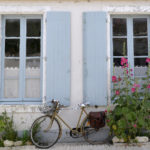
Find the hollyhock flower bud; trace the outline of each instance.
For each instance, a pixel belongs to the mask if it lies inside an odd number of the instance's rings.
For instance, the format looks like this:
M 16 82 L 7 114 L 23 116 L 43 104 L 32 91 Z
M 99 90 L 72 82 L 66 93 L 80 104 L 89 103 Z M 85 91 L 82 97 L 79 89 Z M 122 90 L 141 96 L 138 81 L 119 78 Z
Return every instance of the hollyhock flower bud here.
M 133 93 L 137 90 L 135 88 L 131 88 L 131 92 Z
M 146 61 L 148 64 L 150 62 L 150 58 L 147 58 Z
M 120 95 L 120 91 L 118 90 L 116 90 L 115 94 L 118 95 Z
M 150 88 L 150 84 L 146 86 L 148 87 L 146 88 Z
M 122 80 L 120 76 L 118 79 L 118 81 L 121 81 Z
M 140 85 L 135 83 L 133 86 L 135 88 L 139 88 L 140 86 Z
M 117 77 L 116 76 L 112 76 L 112 82 L 116 82 L 117 81 Z
M 122 57 L 121 60 L 121 64 L 122 66 L 128 62 L 128 60 L 126 58 Z

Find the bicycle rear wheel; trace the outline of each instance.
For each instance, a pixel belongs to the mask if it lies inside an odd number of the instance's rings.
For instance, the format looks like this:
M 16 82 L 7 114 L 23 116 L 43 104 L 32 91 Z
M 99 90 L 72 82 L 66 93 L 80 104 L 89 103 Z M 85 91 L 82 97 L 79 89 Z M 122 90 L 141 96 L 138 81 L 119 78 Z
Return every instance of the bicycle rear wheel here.
M 36 119 L 33 123 L 31 127 L 30 133 L 32 142 L 33 142 L 33 144 L 39 148 L 48 148 L 54 145 L 58 140 L 61 134 L 61 128 L 59 123 L 57 119 L 55 118 L 54 117 L 53 122 L 51 116 L 47 115 L 45 116 L 43 116 Z
M 85 140 L 86 141 L 91 144 L 95 145 L 96 144 L 102 144 L 107 143 L 110 139 L 109 132 L 109 128 L 107 127 L 106 126 L 98 129 L 92 128 L 90 125 L 90 121 L 88 117 L 87 117 L 83 123 L 83 136 Z

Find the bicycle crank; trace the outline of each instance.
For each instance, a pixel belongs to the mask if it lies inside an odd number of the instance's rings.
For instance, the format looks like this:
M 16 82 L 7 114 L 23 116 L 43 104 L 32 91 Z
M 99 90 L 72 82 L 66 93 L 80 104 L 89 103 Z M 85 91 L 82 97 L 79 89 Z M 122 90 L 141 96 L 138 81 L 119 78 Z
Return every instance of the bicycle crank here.
M 70 136 L 73 138 L 78 138 L 82 137 L 81 129 L 79 127 L 76 131 L 76 128 L 72 128 L 72 130 L 70 130 Z

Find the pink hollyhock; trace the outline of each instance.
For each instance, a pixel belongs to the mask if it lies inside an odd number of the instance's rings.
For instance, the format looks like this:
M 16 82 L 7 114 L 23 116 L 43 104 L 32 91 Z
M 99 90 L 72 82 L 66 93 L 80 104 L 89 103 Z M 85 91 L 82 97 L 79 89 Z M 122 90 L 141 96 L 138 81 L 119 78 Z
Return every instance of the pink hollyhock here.
M 140 86 L 140 85 L 135 83 L 133 86 L 135 88 L 139 88 Z
M 127 75 L 128 74 L 128 70 L 126 70 Z
M 129 66 L 127 62 L 126 65 L 127 69 Z
M 132 126 L 135 128 L 138 126 L 135 124 Z
M 150 88 L 150 84 L 146 86 L 148 87 L 146 88 Z
M 131 73 L 133 70 L 134 69 L 130 69 Z
M 146 61 L 148 64 L 150 62 L 150 58 L 147 58 Z
M 122 57 L 121 60 L 121 65 L 125 65 L 123 64 L 127 63 L 128 60 L 126 58 Z
M 107 110 L 103 111 L 106 113 L 107 113 Z
M 133 74 L 130 75 L 133 76 Z
M 137 90 L 135 88 L 131 88 L 131 92 L 133 93 Z
M 120 91 L 118 90 L 116 90 L 115 94 L 118 95 L 120 94 Z
M 112 76 L 112 82 L 116 82 L 117 81 L 117 77 L 116 76 Z

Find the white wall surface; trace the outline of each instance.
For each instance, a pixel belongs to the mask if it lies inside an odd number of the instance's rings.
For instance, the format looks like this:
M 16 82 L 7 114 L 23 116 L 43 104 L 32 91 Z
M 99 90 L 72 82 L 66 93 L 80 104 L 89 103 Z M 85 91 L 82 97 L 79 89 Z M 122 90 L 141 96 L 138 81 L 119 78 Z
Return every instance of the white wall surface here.
M 106 33 L 108 37 L 108 50 L 107 48 L 108 56 L 108 87 L 110 87 L 110 45 L 109 47 L 110 36 L 109 38 L 110 23 L 109 18 L 111 14 L 150 14 L 150 0 L 145 1 L 137 0 L 125 0 L 127 1 L 118 0 L 114 1 L 112 0 L 90 1 L 92 2 L 82 1 L 81 2 L 75 1 L 76 2 L 68 1 L 64 2 L 61 0 L 56 1 L 46 0 L 22 0 L 14 1 L 12 0 L 8 1 L 4 0 L 0 0 L 0 14 L 42 14 L 45 19 L 46 11 L 69 11 L 71 14 L 71 100 L 71 107 L 65 108 L 61 111 L 61 116 L 65 117 L 65 120 L 70 120 L 71 124 L 74 125 L 76 121 L 79 114 L 79 109 L 76 109 L 78 104 L 82 103 L 83 95 L 82 90 L 83 92 L 83 88 L 82 69 L 83 71 L 82 62 L 82 52 L 83 48 L 82 41 L 82 13 L 88 11 L 104 11 L 108 12 L 108 19 L 107 24 L 108 32 Z M 7 111 L 14 114 L 14 119 L 18 130 L 24 129 L 28 129 L 33 121 L 37 116 L 41 115 L 38 110 L 37 106 L 25 105 L 12 106 L 8 105 L 0 105 L 0 112 Z M 44 57 L 46 54 L 46 45 L 45 43 L 46 39 L 45 35 L 46 31 L 44 29 L 43 45 Z M 98 110 L 106 109 L 104 107 L 99 107 Z M 43 90 L 44 92 L 43 99 L 44 101 L 45 88 Z M 108 95 L 110 95 L 110 88 L 108 90 Z M 110 104 L 110 99 L 108 99 L 108 104 Z M 45 56 L 43 60 L 45 64 Z M 44 68 L 44 72 L 46 71 Z M 44 24 L 45 26 L 45 21 Z

